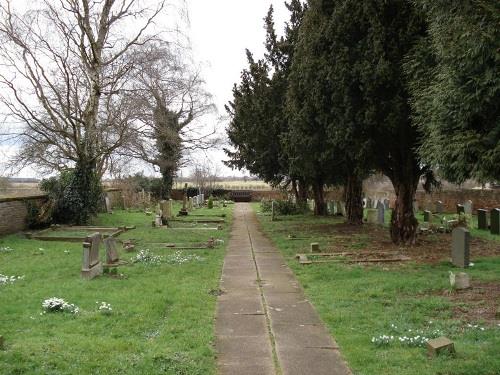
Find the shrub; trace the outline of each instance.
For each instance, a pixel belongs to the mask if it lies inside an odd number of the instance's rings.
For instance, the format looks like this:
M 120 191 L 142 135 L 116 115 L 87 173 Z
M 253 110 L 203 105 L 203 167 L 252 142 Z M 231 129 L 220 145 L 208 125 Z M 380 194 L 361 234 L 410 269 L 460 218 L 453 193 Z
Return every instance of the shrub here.
M 213 198 L 211 195 L 208 200 L 207 205 L 208 209 L 213 209 Z

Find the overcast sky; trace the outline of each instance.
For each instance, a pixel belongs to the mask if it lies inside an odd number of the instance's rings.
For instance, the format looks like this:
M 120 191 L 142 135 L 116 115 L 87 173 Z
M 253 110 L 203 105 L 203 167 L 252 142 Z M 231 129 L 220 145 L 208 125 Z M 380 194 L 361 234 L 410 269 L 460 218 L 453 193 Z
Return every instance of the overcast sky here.
M 241 70 L 246 67 L 246 61 L 245 48 L 251 50 L 256 57 L 262 57 L 264 50 L 264 44 L 265 36 L 263 19 L 268 11 L 270 5 L 274 5 L 276 29 L 281 35 L 288 12 L 284 5 L 284 0 L 185 0 L 188 10 L 189 24 L 186 32 L 189 37 L 193 51 L 193 59 L 200 65 L 207 87 L 207 91 L 212 94 L 220 115 L 225 114 L 224 106 L 232 97 L 232 91 L 233 84 L 239 82 Z M 210 152 L 206 155 L 195 156 L 201 160 L 208 158 L 219 167 L 223 175 L 241 174 L 241 172 L 231 170 L 223 165 L 221 161 L 224 157 L 224 153 L 220 150 Z M 0 158 L 4 158 L 9 154 L 13 152 L 13 148 L 8 149 L 3 146 L 0 150 Z M 17 176 L 30 177 L 34 174 L 33 170 L 24 170 Z M 215 122 L 215 118 L 206 118 L 208 123 Z M 145 168 L 145 174 L 151 174 L 152 170 Z M 182 174 L 188 173 L 189 167 L 183 169 Z M 223 123 L 219 132 L 224 133 Z M 164 22 L 172 22 L 165 19 Z

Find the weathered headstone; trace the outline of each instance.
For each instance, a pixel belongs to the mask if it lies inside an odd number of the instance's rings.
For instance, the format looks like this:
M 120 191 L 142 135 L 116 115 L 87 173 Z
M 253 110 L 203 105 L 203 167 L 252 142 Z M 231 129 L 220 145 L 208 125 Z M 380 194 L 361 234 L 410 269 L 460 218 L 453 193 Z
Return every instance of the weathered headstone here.
M 367 199 L 365 198 L 363 198 L 362 202 L 363 200 L 363 208 L 368 208 L 367 205 Z
M 450 271 L 450 284 L 452 288 L 459 290 L 467 289 L 470 288 L 470 279 L 468 274 L 463 272 L 456 273 L 456 274 Z
M 373 203 L 371 198 L 367 198 L 366 207 L 366 208 L 370 209 L 373 208 Z
M 369 208 L 371 209 L 367 209 L 367 222 L 371 224 L 375 224 L 377 223 L 377 219 L 378 211 L 377 209 L 373 209 Z
M 188 201 L 188 211 L 192 211 L 194 206 L 193 203 L 193 197 L 190 197 Z
M 386 211 L 390 209 L 390 200 L 388 199 L 384 199 L 383 204 L 384 204 L 384 208 Z
M 159 214 L 158 213 L 155 217 L 154 226 L 157 227 L 161 227 L 162 225 L 162 216 Z
M 464 268 L 469 266 L 470 252 L 469 245 L 470 247 L 470 234 L 468 230 L 462 227 L 456 227 L 452 232 L 452 263 L 454 266 Z
M 186 216 L 188 215 L 187 206 L 187 184 L 186 182 L 184 187 L 183 194 L 183 204 L 181 209 L 178 214 L 180 216 Z
M 108 213 L 112 213 L 111 201 L 109 197 L 106 195 L 104 199 L 105 200 L 106 212 Z
M 428 340 L 427 344 L 428 354 L 429 357 L 435 357 L 444 352 L 451 354 L 455 353 L 454 344 L 452 341 L 445 337 L 441 337 L 429 340 Z
M 462 213 L 465 214 L 465 209 L 463 205 L 459 204 L 456 205 L 457 210 L 457 214 L 461 215 L 460 214 Z
M 443 202 L 441 201 L 436 201 L 435 206 L 435 211 L 436 213 L 441 214 L 443 213 Z
M 478 229 L 482 230 L 486 230 L 488 229 L 487 210 L 483 209 L 479 209 L 477 210 L 478 222 Z
M 468 215 L 472 215 L 473 205 L 471 200 L 468 200 L 463 204 L 464 208 L 464 213 Z
M 106 263 L 107 265 L 111 265 L 115 264 L 119 262 L 119 256 L 118 252 L 116 248 L 116 241 L 114 237 L 108 237 L 103 240 L 106 250 Z
M 103 273 L 102 265 L 100 261 L 99 254 L 99 246 L 101 239 L 100 233 L 96 233 L 86 238 L 83 243 L 83 256 L 81 273 L 81 277 L 90 280 Z
M 165 222 L 172 218 L 172 204 L 171 200 L 167 201 L 166 200 L 162 200 L 160 203 L 160 209 L 162 213 L 162 218 L 163 222 Z
M 428 210 L 427 210 L 425 211 L 424 212 L 424 222 L 432 223 L 433 217 L 432 212 Z
M 496 208 L 490 211 L 490 228 L 491 234 L 500 235 L 500 209 Z
M 346 202 L 343 201 L 339 202 L 340 212 L 342 216 L 346 217 L 347 216 L 346 214 L 346 210 L 345 203 Z
M 385 209 L 384 205 L 380 200 L 377 204 L 377 222 L 379 225 L 383 225 L 385 221 Z
M 311 243 L 310 246 L 311 253 L 319 253 L 320 251 L 319 243 Z

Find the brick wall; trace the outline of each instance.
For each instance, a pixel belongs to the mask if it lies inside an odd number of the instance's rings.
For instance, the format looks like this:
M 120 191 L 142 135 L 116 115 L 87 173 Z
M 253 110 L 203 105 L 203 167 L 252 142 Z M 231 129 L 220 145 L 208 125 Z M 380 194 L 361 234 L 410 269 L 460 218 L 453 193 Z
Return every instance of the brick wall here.
M 15 233 L 25 229 L 27 214 L 26 201 L 40 201 L 45 199 L 46 195 L 36 195 L 32 196 L 9 198 L 0 198 L 0 235 Z

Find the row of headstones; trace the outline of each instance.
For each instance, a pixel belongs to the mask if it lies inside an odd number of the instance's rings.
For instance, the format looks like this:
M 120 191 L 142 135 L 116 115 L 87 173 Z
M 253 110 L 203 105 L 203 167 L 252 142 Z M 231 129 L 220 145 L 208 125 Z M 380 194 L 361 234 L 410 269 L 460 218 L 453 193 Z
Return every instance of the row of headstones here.
M 204 194 L 199 194 L 195 196 L 190 198 L 189 197 L 190 204 L 191 206 L 196 208 L 203 207 L 205 199 L 204 196 Z
M 345 202 L 341 201 L 327 201 L 327 208 L 328 214 L 332 215 L 341 216 L 346 216 L 346 213 Z
M 82 262 L 81 277 L 87 279 L 92 279 L 102 274 L 103 272 L 103 266 L 100 260 L 99 251 L 99 247 L 102 239 L 100 233 L 95 233 L 84 240 L 83 245 L 83 255 Z M 106 266 L 113 266 L 118 264 L 120 260 L 118 252 L 116 248 L 116 240 L 112 237 L 108 237 L 103 240 L 106 248 Z
M 491 232 L 491 234 L 500 235 L 500 209 L 496 208 L 490 211 L 490 223 L 489 227 Z M 488 230 L 488 211 L 484 209 L 477 209 L 478 223 L 478 229 L 483 230 Z M 426 210 L 424 213 L 424 222 L 431 223 L 433 219 L 433 215 L 431 211 Z M 463 205 L 457 205 L 457 214 L 465 213 Z
M 384 199 L 380 199 L 364 198 L 363 201 L 363 207 L 367 209 L 376 209 L 379 207 L 379 203 L 384 205 L 384 209 L 387 210 L 390 208 L 390 203 L 389 199 L 385 198 Z
M 461 204 L 457 204 L 456 206 L 457 212 L 458 214 L 462 213 L 470 215 L 472 215 L 473 211 L 473 202 L 470 200 L 467 201 Z M 444 212 L 444 206 L 443 202 L 439 200 L 435 202 L 433 207 L 430 207 L 430 203 L 425 205 L 426 206 L 424 212 L 426 211 L 430 211 L 434 213 L 441 214 L 445 213 Z M 414 208 L 415 212 L 418 212 L 419 207 L 418 202 L 417 200 L 414 200 Z

